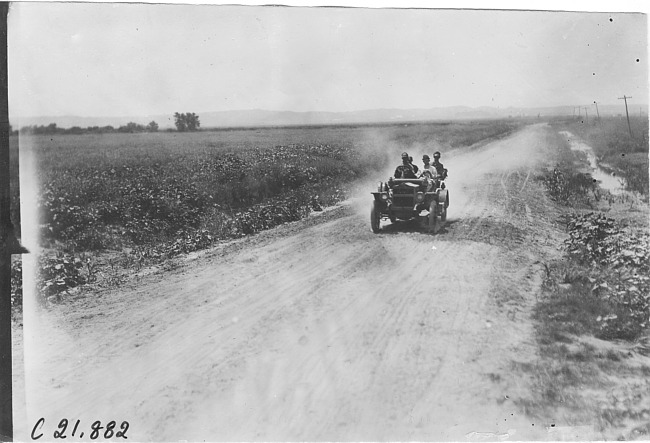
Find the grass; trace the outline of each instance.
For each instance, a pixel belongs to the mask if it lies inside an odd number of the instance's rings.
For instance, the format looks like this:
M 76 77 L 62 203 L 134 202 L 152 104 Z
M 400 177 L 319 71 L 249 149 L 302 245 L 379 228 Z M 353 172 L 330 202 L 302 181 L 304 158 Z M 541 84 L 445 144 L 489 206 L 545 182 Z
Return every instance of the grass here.
M 569 149 L 569 144 L 565 138 L 556 133 L 553 139 L 549 140 L 549 144 L 559 146 L 554 159 L 555 166 L 551 169 L 547 169 L 536 178 L 543 183 L 551 199 L 564 206 L 569 206 L 579 208 L 593 208 L 595 201 L 599 199 L 600 195 L 591 175 L 582 172 L 584 160 L 580 154 Z
M 527 414 L 542 421 L 557 422 L 560 417 L 561 426 L 592 426 L 595 431 L 603 433 L 605 439 L 633 439 L 650 436 L 650 429 L 645 425 L 650 417 L 650 384 L 648 380 L 650 368 L 643 356 L 650 356 L 647 329 L 630 331 L 615 324 L 606 325 L 603 319 L 616 312 L 621 319 L 626 318 L 626 309 L 593 291 L 594 268 L 565 257 L 550 263 L 540 299 L 536 305 L 533 316 L 536 322 L 536 339 L 539 357 L 537 361 L 527 364 L 513 363 L 513 369 L 525 372 L 530 380 L 529 395 L 515 401 Z M 593 336 L 609 340 L 614 342 L 597 339 Z
M 384 125 L 234 129 L 185 133 L 166 132 L 127 134 L 62 134 L 21 137 L 20 142 L 34 151 L 38 164 L 41 241 L 52 253 L 41 261 L 42 275 L 50 276 L 41 283 L 42 294 L 50 296 L 71 286 L 93 280 L 92 265 L 76 261 L 81 254 L 87 254 L 91 261 L 104 262 L 98 255 L 111 254 L 121 257 L 120 266 L 137 267 L 210 246 L 216 241 L 253 234 L 281 223 L 300 219 L 310 212 L 346 199 L 348 187 L 360 179 L 378 174 L 387 166 L 399 163 L 400 153 L 405 150 L 415 155 L 464 146 L 508 134 L 522 124 L 513 121 L 442 122 Z M 16 147 L 18 139 L 14 136 L 11 143 Z
M 556 420 L 561 416 L 562 426 L 592 425 L 595 431 L 602 432 L 606 439 L 631 439 L 650 435 L 644 425 L 650 417 L 648 402 L 650 395 L 650 386 L 647 382 L 650 368 L 637 358 L 631 350 L 634 346 L 588 339 L 600 326 L 596 319 L 607 304 L 590 294 L 589 285 L 575 281 L 568 290 L 561 288 L 546 288 L 544 298 L 536 307 L 534 317 L 537 321 L 536 336 L 540 358 L 535 362 L 524 367 L 514 362 L 513 369 L 527 372 L 531 380 L 529 396 L 515 401 L 527 414 L 545 421 Z

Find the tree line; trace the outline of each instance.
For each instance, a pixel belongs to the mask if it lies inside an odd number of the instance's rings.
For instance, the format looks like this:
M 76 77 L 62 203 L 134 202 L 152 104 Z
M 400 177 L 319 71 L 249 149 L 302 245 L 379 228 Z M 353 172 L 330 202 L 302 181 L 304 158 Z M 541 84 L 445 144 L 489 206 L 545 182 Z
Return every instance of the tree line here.
M 50 123 L 48 126 L 40 125 L 25 126 L 20 129 L 20 134 L 31 134 L 35 135 L 42 134 L 52 135 L 57 134 L 72 134 L 115 133 L 129 133 L 156 132 L 159 130 L 159 126 L 154 120 L 147 125 L 144 125 L 131 122 L 117 128 L 110 125 L 104 126 L 91 126 L 84 128 L 78 126 L 74 126 L 70 128 L 62 128 L 57 126 L 56 123 Z
M 159 125 L 154 121 L 146 125 L 130 122 L 125 125 L 116 128 L 110 125 L 104 126 L 89 126 L 85 128 L 78 126 L 74 126 L 70 128 L 64 128 L 58 127 L 56 123 L 51 123 L 47 125 L 38 125 L 24 126 L 19 131 L 15 131 L 10 128 L 11 133 L 31 134 L 35 135 L 44 134 L 48 135 L 61 134 L 92 134 L 115 133 L 133 133 L 156 132 L 159 130 Z M 199 116 L 194 113 L 181 113 L 175 112 L 174 117 L 175 125 L 178 132 L 186 132 L 197 131 L 200 127 L 200 123 Z

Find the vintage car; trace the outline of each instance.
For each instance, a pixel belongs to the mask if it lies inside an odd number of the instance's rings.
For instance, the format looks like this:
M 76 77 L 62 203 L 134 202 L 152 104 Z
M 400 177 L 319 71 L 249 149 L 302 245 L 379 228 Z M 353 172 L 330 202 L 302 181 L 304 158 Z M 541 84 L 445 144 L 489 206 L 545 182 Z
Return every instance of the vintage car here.
M 371 208 L 371 228 L 374 233 L 380 232 L 381 219 L 387 219 L 394 223 L 397 220 L 409 220 L 420 216 L 421 211 L 428 210 L 427 221 L 427 227 L 430 232 L 437 232 L 438 219 L 445 222 L 449 203 L 449 194 L 443 180 L 423 178 L 415 179 L 396 179 L 391 177 L 388 181 L 379 183 L 377 191 L 371 193 L 374 198 Z

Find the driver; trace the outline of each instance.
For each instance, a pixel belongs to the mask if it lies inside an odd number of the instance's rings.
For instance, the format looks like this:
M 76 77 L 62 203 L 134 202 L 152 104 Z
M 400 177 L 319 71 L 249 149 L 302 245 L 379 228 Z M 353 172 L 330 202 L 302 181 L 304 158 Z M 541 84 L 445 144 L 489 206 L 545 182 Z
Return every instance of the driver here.
M 408 153 L 404 152 L 401 154 L 402 160 L 402 164 L 397 167 L 394 174 L 394 178 L 405 178 L 403 179 L 417 178 L 416 174 L 418 170 L 417 166 L 413 165 L 410 160 Z

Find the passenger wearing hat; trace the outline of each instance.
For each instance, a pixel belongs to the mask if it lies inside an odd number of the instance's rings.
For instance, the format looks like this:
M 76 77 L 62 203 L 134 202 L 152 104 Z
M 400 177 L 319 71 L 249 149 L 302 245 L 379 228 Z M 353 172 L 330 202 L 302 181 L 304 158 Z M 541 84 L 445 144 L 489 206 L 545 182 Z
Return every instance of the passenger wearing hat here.
M 430 157 L 425 154 L 422 159 L 424 165 L 420 174 L 418 178 L 424 178 L 426 182 L 426 190 L 427 192 L 431 191 L 434 187 L 437 179 L 439 178 L 438 173 L 435 167 L 430 164 Z
M 441 156 L 440 152 L 436 151 L 433 155 L 434 159 L 433 163 L 431 165 L 437 170 L 438 174 L 443 180 L 447 178 L 447 169 L 445 169 L 443 165 L 439 160 Z
M 438 173 L 436 168 L 430 164 L 430 158 L 429 156 L 425 154 L 422 159 L 424 165 L 420 174 L 420 177 L 424 177 L 432 179 L 436 179 L 438 177 Z
M 402 157 L 402 164 L 397 167 L 394 174 L 394 178 L 403 178 L 407 179 L 412 178 L 417 178 L 416 174 L 418 170 L 416 166 L 411 163 L 408 153 L 404 152 L 401 157 Z

